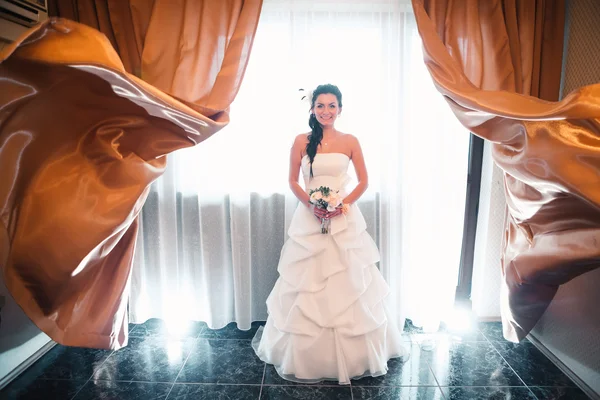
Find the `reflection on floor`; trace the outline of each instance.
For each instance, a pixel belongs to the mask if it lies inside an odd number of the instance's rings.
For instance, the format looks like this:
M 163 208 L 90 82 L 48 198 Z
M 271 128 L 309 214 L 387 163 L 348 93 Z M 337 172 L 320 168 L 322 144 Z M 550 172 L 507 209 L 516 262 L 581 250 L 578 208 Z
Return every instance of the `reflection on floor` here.
M 230 399 L 234 400 L 253 399 L 351 399 L 355 400 L 412 399 L 434 400 L 439 399 L 480 399 L 543 400 L 556 399 L 575 400 L 589 399 L 579 388 L 528 341 L 516 345 L 503 340 L 500 323 L 480 323 L 474 331 L 461 334 L 443 332 L 427 335 L 409 329 L 405 335 L 407 347 L 411 347 L 411 357 L 405 364 L 390 361 L 388 375 L 357 380 L 348 386 L 324 385 L 298 385 L 281 379 L 272 367 L 261 362 L 251 349 L 250 341 L 260 323 L 254 323 L 250 331 L 239 331 L 233 323 L 220 330 L 211 330 L 203 323 L 194 323 L 178 335 L 171 335 L 160 320 L 150 320 L 143 324 L 130 326 L 130 344 L 117 352 L 56 346 L 0 393 L 0 399 L 170 399 Z

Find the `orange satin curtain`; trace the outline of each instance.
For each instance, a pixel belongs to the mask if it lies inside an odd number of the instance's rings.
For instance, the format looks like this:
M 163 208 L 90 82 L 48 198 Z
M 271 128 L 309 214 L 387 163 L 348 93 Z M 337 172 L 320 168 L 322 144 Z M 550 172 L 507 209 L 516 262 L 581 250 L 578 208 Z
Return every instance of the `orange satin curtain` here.
M 505 190 L 508 210 L 503 255 L 504 283 L 501 302 L 504 336 L 509 340 L 518 341 L 525 337 L 543 314 L 561 284 L 600 265 L 600 153 L 600 84 L 578 89 L 558 103 L 565 17 L 565 5 L 563 0 L 466 0 L 413 0 L 413 7 L 424 48 L 425 63 L 436 85 L 462 124 L 475 134 L 494 143 L 493 156 L 496 163 L 505 173 Z
M 493 0 L 486 1 L 474 0 L 424 0 L 423 6 L 436 28 L 437 33 L 451 56 L 459 63 L 463 72 L 476 87 L 485 90 L 507 90 L 529 95 L 552 101 L 558 100 L 560 86 L 565 16 L 565 7 L 564 0 Z
M 176 98 L 204 115 L 227 120 L 227 115 L 219 115 L 229 107 L 238 90 L 249 55 L 246 38 L 254 32 L 260 6 L 258 1 L 228 0 L 49 0 L 50 14 L 74 20 L 92 27 L 105 34 L 121 58 L 126 71 L 135 75 L 162 91 Z M 240 27 L 246 27 L 248 35 L 240 35 Z
M 52 19 L 32 29 L 0 54 L 0 264 L 8 289 L 26 314 L 55 341 L 65 345 L 117 349 L 127 344 L 127 301 L 132 259 L 137 233 L 137 216 L 144 203 L 150 184 L 163 173 L 168 152 L 200 143 L 226 125 L 229 119 L 228 108 L 237 93 L 250 54 L 262 1 L 178 2 L 156 0 L 152 2 L 126 1 L 68 2 L 79 6 L 76 17 L 92 27 L 64 19 Z
M 106 36 L 121 59 L 126 71 L 139 77 L 141 72 L 141 56 L 147 30 L 155 0 L 72 0 L 48 0 L 49 16 L 69 19 L 89 26 L 101 32 Z

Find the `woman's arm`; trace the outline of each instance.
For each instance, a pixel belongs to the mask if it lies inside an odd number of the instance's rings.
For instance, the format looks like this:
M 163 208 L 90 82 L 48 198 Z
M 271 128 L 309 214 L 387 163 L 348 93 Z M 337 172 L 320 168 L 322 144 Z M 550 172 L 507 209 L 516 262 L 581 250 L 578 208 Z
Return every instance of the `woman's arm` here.
M 302 158 L 302 152 L 306 144 L 307 139 L 305 134 L 301 134 L 296 137 L 290 153 L 289 178 L 289 185 L 291 190 L 301 203 L 310 208 L 311 208 L 310 197 L 298 183 L 299 176 Z
M 291 150 L 290 156 L 289 177 L 289 185 L 291 190 L 301 203 L 308 207 L 318 220 L 326 216 L 327 211 L 319 208 L 314 207 L 314 205 L 310 203 L 310 197 L 298 183 L 299 176 L 302 158 L 302 153 L 307 141 L 306 135 L 300 135 L 297 136 Z
M 351 158 L 357 175 L 358 183 L 354 190 L 347 196 L 343 199 L 343 203 L 350 205 L 356 202 L 366 190 L 368 186 L 368 175 L 362 151 L 360 144 L 357 138 L 351 135 L 349 139 L 351 151 Z

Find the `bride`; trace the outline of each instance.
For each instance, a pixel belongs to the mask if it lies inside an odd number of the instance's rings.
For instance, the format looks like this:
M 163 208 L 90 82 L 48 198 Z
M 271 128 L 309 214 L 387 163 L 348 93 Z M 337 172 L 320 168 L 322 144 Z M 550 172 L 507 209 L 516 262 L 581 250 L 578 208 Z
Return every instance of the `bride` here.
M 268 318 L 265 326 L 260 328 L 251 344 L 260 359 L 274 365 L 281 378 L 302 383 L 314 383 L 331 379 L 342 384 L 349 384 L 350 380 L 366 376 L 378 376 L 387 373 L 387 360 L 396 357 L 407 357 L 407 352 L 402 345 L 401 332 L 389 316 L 385 302 L 389 289 L 375 264 L 379 261 L 379 252 L 374 242 L 367 232 L 365 220 L 355 203 L 366 190 L 368 183 L 368 176 L 360 145 L 356 137 L 337 131 L 334 124 L 342 109 L 342 94 L 335 85 L 319 85 L 312 94 L 309 124 L 312 132 L 297 136 L 291 150 L 289 179 L 291 189 L 300 202 L 295 212 L 288 232 L 289 238 L 283 246 L 278 267 L 279 277 L 267 300 Z M 325 186 L 338 191 L 343 199 L 343 205 L 330 212 L 315 207 L 310 203 L 309 190 Z M 351 161 L 359 182 L 352 191 L 348 191 L 349 176 L 347 171 Z M 327 234 L 322 234 L 321 219 L 329 220 L 330 226 Z M 305 190 L 298 183 L 300 169 L 304 178 Z

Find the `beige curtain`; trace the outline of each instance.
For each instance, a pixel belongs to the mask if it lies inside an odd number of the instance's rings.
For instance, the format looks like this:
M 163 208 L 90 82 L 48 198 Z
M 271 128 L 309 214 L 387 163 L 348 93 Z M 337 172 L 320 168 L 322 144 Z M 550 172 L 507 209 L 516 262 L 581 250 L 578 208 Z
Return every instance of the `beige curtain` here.
M 200 143 L 223 127 L 229 119 L 227 110 L 239 87 L 249 56 L 261 8 L 262 1 L 224 1 L 207 8 L 208 2 L 182 1 L 175 7 L 173 2 L 157 0 L 153 2 L 76 2 L 80 15 L 97 15 L 97 26 L 106 32 L 112 26 L 112 35 L 103 35 L 95 29 L 66 19 L 54 19 L 34 28 L 0 54 L 0 239 L 0 265 L 10 292 L 29 317 L 54 340 L 64 345 L 118 349 L 127 344 L 127 299 L 137 227 L 137 216 L 144 203 L 149 186 L 165 170 L 167 153 Z M 92 14 L 86 6 L 100 4 Z M 124 17 L 129 12 L 134 24 Z
M 564 29 L 564 1 L 471 0 L 463 2 L 448 0 L 413 0 L 413 6 L 424 47 L 425 62 L 437 87 L 463 125 L 476 134 L 494 143 L 493 156 L 496 163 L 505 173 L 505 186 L 508 209 L 503 259 L 504 288 L 501 305 L 505 338 L 518 342 L 527 335 L 544 312 L 561 284 L 600 265 L 600 112 L 600 85 L 583 87 L 557 102 L 560 79 L 562 44 Z

